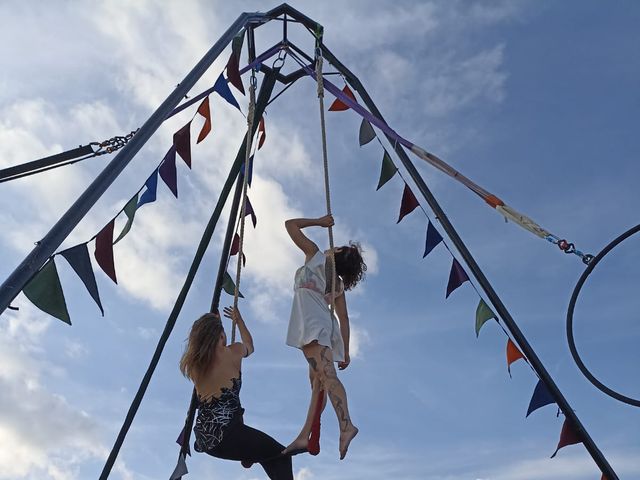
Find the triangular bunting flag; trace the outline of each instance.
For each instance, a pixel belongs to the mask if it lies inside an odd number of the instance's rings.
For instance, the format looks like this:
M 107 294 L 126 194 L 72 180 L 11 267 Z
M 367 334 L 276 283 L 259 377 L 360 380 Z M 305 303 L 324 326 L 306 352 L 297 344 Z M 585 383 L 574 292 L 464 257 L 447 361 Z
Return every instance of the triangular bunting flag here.
M 207 96 L 201 103 L 198 108 L 197 113 L 204 117 L 205 121 L 202 127 L 197 139 L 197 143 L 203 141 L 210 132 L 212 128 L 210 109 L 209 102 L 209 97 Z
M 227 82 L 222 74 L 220 74 L 213 87 L 216 92 L 229 103 L 235 107 L 240 111 L 240 107 L 228 86 Z
M 188 455 L 191 455 L 191 452 L 189 443 L 186 444 L 186 446 L 184 445 L 185 441 L 185 427 L 183 427 L 177 439 L 176 438 L 176 443 L 181 446 L 183 451 Z
M 233 280 L 228 272 L 225 272 L 225 273 L 222 286 L 223 290 L 228 294 L 234 296 L 235 294 L 235 284 Z M 239 298 L 244 298 L 241 292 L 239 292 Z
M 506 352 L 508 371 L 511 378 L 510 367 L 512 363 L 520 359 L 525 359 L 524 355 L 521 352 L 512 341 L 509 337 L 507 344 Z
M 535 410 L 544 406 L 555 403 L 555 401 L 548 390 L 545 384 L 540 380 L 539 380 L 535 388 L 527 411 L 526 416 L 527 417 Z
M 376 133 L 371 125 L 364 117 L 360 126 L 359 135 L 359 145 L 362 146 L 370 142 L 376 138 Z
M 410 213 L 419 206 L 419 204 L 416 198 L 407 184 L 405 183 L 401 204 L 399 216 L 397 223 L 399 223 L 406 215 Z
M 394 176 L 398 170 L 386 150 L 384 152 L 381 170 L 379 181 L 376 190 L 378 190 Z
M 117 284 L 113 253 L 113 234 L 115 218 L 98 233 L 95 239 L 95 248 L 94 255 L 98 263 L 104 272 Z
M 266 139 L 266 134 L 264 116 L 260 119 L 258 127 L 258 150 L 262 147 Z
M 23 292 L 28 299 L 38 308 L 46 313 L 55 317 L 70 325 L 71 323 L 57 269 L 53 258 L 50 258 L 40 270 L 35 275 L 24 288 Z
M 138 204 L 138 194 L 136 194 L 125 206 L 123 211 L 126 215 L 128 219 L 123 229 L 117 239 L 115 240 L 114 245 L 118 243 L 130 230 L 134 219 Z
M 178 196 L 177 185 L 176 158 L 176 149 L 175 145 L 172 145 L 165 156 L 158 170 L 160 175 L 164 182 L 177 199 Z
M 344 111 L 350 108 L 343 102 L 340 99 L 336 98 L 329 108 L 329 111 Z M 353 93 L 345 83 L 345 87 L 342 90 L 343 93 L 350 98 L 356 103 L 357 101 Z
M 157 184 L 158 170 L 156 169 L 147 180 L 145 183 L 146 190 L 141 196 L 138 203 L 137 208 L 139 208 L 144 204 L 153 202 L 156 200 L 157 190 Z
M 249 187 L 250 186 L 251 186 L 253 171 L 253 164 L 254 156 L 252 155 L 249 159 L 249 173 L 247 181 Z M 240 175 L 243 176 L 244 174 L 244 163 L 243 163 L 240 170 Z
M 566 446 L 575 444 L 583 442 L 566 417 L 565 419 L 562 428 L 559 441 L 556 449 L 551 458 L 554 458 L 560 449 Z
M 476 318 L 475 327 L 476 335 L 478 338 L 480 330 L 485 323 L 492 318 L 497 320 L 497 316 L 495 314 L 485 302 L 482 298 L 480 300 L 476 310 Z
M 170 480 L 181 480 L 182 476 L 188 474 L 188 470 L 186 464 L 186 459 L 185 461 L 186 454 L 180 453 L 176 466 L 173 472 L 170 477 Z
M 232 256 L 236 255 L 239 251 L 240 238 L 237 232 L 234 236 L 230 250 L 230 256 Z
M 191 158 L 190 135 L 190 128 L 191 122 L 189 122 L 179 130 L 174 133 L 173 139 L 173 143 L 175 147 L 178 154 L 184 161 L 189 168 L 191 168 Z
M 230 56 L 226 65 L 226 69 L 228 81 L 237 89 L 244 95 L 245 91 L 242 82 L 241 76 L 239 70 L 239 58 L 233 51 Z
M 425 249 L 423 256 L 424 259 L 443 239 L 442 237 L 429 220 L 427 228 L 426 240 Z
M 254 228 L 256 228 L 257 222 L 257 218 L 254 211 L 248 196 L 246 198 L 245 215 L 251 215 L 251 217 Z
M 87 244 L 81 244 L 61 252 L 59 253 L 64 257 L 81 280 L 89 293 L 98 306 L 103 316 L 104 316 L 104 310 L 100 299 L 95 277 L 91 263 L 90 256 L 88 250 Z
M 454 257 L 452 264 L 451 270 L 446 291 L 446 298 L 456 289 L 464 283 L 464 282 L 469 281 L 469 278 L 464 270 L 457 260 Z

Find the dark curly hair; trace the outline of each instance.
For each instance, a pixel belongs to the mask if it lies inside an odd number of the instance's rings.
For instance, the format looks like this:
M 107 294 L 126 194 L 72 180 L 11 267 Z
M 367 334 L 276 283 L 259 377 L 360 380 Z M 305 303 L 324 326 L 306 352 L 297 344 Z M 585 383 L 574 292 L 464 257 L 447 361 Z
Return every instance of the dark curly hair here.
M 350 241 L 349 245 L 342 246 L 340 251 L 334 252 L 336 267 L 336 274 L 342 279 L 345 290 L 350 290 L 354 287 L 364 278 L 367 267 L 362 256 L 362 249 L 359 243 Z

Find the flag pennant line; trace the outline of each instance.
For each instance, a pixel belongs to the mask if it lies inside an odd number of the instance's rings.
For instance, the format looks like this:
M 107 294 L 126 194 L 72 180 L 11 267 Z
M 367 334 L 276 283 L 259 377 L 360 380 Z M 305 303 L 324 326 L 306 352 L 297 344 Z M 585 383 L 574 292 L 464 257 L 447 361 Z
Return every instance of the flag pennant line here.
M 406 215 L 410 213 L 417 208 L 419 204 L 415 196 L 407 184 L 405 183 L 401 204 L 399 216 L 397 223 L 399 223 Z
M 224 99 L 239 110 L 241 110 L 239 105 L 237 101 L 233 95 L 222 73 L 221 73 L 214 85 L 214 91 L 220 95 Z
M 428 220 L 427 233 L 426 232 L 425 250 L 423 256 L 424 259 L 437 245 L 443 241 L 442 237 L 435 227 L 433 225 L 430 220 Z
M 204 140 L 211 131 L 212 129 L 211 115 L 210 110 L 209 99 L 208 95 L 201 103 L 198 108 L 197 113 L 201 115 L 205 120 L 197 139 L 197 144 Z
M 560 437 L 557 447 L 551 458 L 554 458 L 560 449 L 566 446 L 575 444 L 582 443 L 582 440 L 572 426 L 566 417 L 562 426 Z
M 115 219 L 114 218 L 99 232 L 95 239 L 95 247 L 94 256 L 97 262 L 104 272 L 117 284 L 116 272 L 115 269 L 113 251 L 113 234 Z
M 350 107 L 343 102 L 343 101 L 338 98 L 336 98 L 329 108 L 328 111 L 344 111 L 349 109 Z M 342 91 L 345 95 L 357 103 L 355 96 L 346 83 Z
M 87 244 L 84 243 L 60 252 L 78 276 L 85 286 L 88 292 L 99 308 L 104 317 L 104 310 L 100 298 L 94 272 L 92 267 Z
M 540 379 L 535 388 L 527 411 L 526 416 L 527 417 L 534 411 L 542 407 L 547 405 L 556 403 L 546 386 Z
M 190 134 L 190 129 L 191 121 L 174 133 L 173 142 L 176 149 L 177 154 L 181 157 L 189 168 L 191 168 L 191 157 Z
M 44 265 L 27 284 L 23 289 L 25 296 L 38 308 L 44 312 L 70 325 L 71 323 L 63 291 L 53 256 Z
M 178 198 L 176 162 L 176 149 L 175 145 L 172 145 L 165 156 L 158 170 L 161 177 L 164 182 L 176 198 Z
M 446 298 L 448 298 L 450 294 L 464 283 L 464 282 L 469 281 L 469 277 L 464 270 L 457 260 L 453 257 L 452 266 L 450 272 L 449 278 L 446 291 Z
M 506 348 L 507 365 L 509 376 L 512 377 L 510 368 L 512 363 L 520 359 L 526 360 L 522 353 L 513 342 L 509 337 Z

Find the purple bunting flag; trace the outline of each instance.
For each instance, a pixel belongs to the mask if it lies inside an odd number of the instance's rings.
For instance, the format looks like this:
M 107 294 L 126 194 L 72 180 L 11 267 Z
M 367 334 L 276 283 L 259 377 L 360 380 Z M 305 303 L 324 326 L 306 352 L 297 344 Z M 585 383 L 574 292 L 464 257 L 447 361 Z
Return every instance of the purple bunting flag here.
M 555 403 L 555 401 L 548 390 L 544 383 L 540 380 L 539 380 L 534 390 L 526 415 L 527 418 L 531 413 L 537 409 L 547 405 Z
M 417 208 L 419 204 L 416 198 L 407 184 L 405 182 L 405 187 L 403 193 L 399 217 L 397 223 L 399 223 L 406 215 L 410 213 Z
M 251 215 L 251 217 L 254 228 L 256 228 L 257 222 L 257 218 L 254 211 L 248 196 L 246 198 L 245 215 Z
M 144 204 L 153 202 L 156 200 L 157 190 L 157 184 L 158 170 L 156 169 L 147 180 L 145 183 L 146 190 L 145 191 L 140 198 L 138 202 L 137 208 L 139 208 Z
M 556 449 L 551 458 L 554 458 L 560 449 L 566 446 L 575 444 L 583 442 L 579 436 L 566 418 L 565 419 L 561 431 L 560 438 Z
M 95 248 L 94 255 L 97 262 L 105 273 L 117 284 L 113 252 L 113 234 L 115 219 L 114 219 L 97 234 L 95 241 Z
M 176 158 L 176 149 L 175 145 L 172 145 L 165 156 L 158 170 L 161 177 L 164 182 L 177 199 L 178 196 L 177 185 Z
M 191 168 L 191 158 L 190 135 L 190 128 L 191 122 L 189 122 L 179 130 L 174 133 L 173 142 L 177 152 L 184 161 L 189 168 Z
M 182 476 L 188 474 L 188 470 L 186 464 L 186 459 L 185 461 L 186 456 L 184 453 L 180 453 L 176 466 L 173 472 L 170 477 L 170 480 L 181 480 Z
M 184 451 L 187 455 L 191 455 L 190 446 L 188 442 L 185 444 L 186 437 L 185 434 L 185 427 L 183 427 L 177 439 L 176 438 L 176 443 L 182 447 L 182 451 Z
M 214 85 L 214 91 L 220 95 L 224 99 L 239 110 L 240 110 L 240 106 L 229 88 L 227 82 L 221 73 Z
M 469 278 L 464 270 L 457 260 L 454 257 L 452 264 L 451 270 L 446 291 L 446 298 L 455 290 L 463 284 L 464 282 L 469 281 Z
M 443 238 L 429 220 L 427 228 L 426 241 L 425 250 L 423 256 L 424 259 L 439 243 L 443 241 Z
M 94 272 L 92 268 L 89 254 L 87 244 L 84 243 L 60 252 L 63 257 L 64 257 L 81 280 L 89 293 L 98 306 L 103 316 L 104 316 L 104 310 L 100 299 Z

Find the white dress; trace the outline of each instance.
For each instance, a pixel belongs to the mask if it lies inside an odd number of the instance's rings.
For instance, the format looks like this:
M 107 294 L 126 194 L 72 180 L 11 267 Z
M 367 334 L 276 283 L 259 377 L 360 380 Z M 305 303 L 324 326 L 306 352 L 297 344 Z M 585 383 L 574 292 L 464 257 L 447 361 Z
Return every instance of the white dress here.
M 321 345 L 331 347 L 334 361 L 344 361 L 344 344 L 337 319 L 331 317 L 330 306 L 331 292 L 325 294 L 327 287 L 325 268 L 326 258 L 324 252 L 318 251 L 307 263 L 296 271 L 294 283 L 294 295 L 286 342 L 290 346 L 301 348 L 315 340 Z M 343 285 L 340 280 L 336 293 L 336 297 L 343 293 Z

